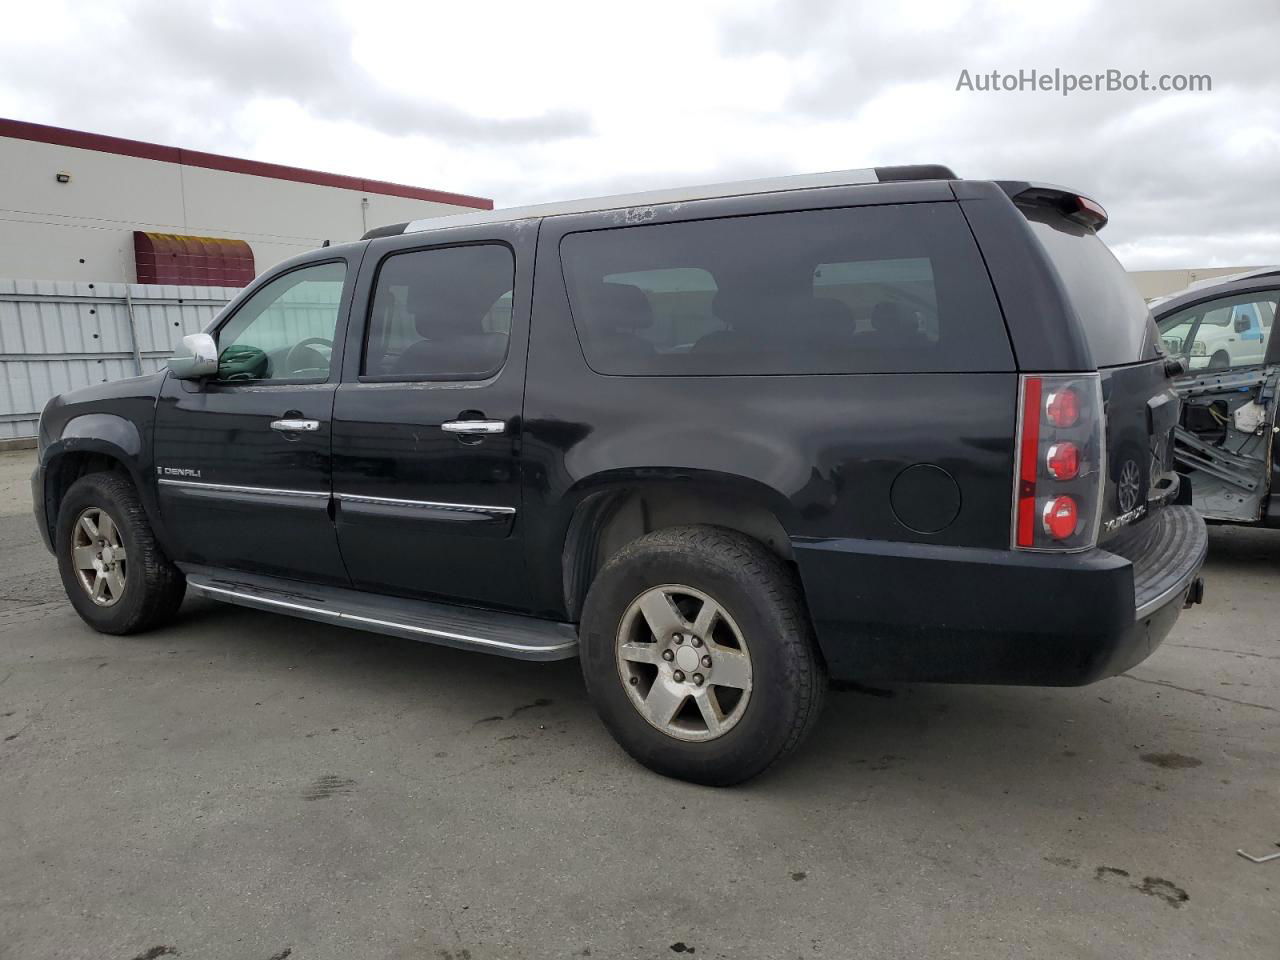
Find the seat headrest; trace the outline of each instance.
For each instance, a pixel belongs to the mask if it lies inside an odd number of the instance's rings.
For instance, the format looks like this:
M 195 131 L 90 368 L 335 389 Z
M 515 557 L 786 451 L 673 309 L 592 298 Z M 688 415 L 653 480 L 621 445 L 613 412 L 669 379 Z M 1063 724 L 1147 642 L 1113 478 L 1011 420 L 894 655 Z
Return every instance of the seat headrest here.
M 871 325 L 874 330 L 881 333 L 898 334 L 910 332 L 911 320 L 907 317 L 899 304 L 891 301 L 882 301 L 875 304 L 871 312 Z
M 776 326 L 774 313 L 770 310 L 770 301 L 766 294 L 745 290 L 729 288 L 718 290 L 712 301 L 712 310 L 716 317 L 729 328 L 735 331 L 752 335 L 766 335 L 773 331 Z
M 597 290 L 596 301 L 602 313 L 597 320 L 599 326 L 607 330 L 630 332 L 651 327 L 654 319 L 651 304 L 646 294 L 637 285 L 603 282 Z
M 473 305 L 454 295 L 456 286 L 452 284 L 435 285 L 425 282 L 419 282 L 408 286 L 406 301 L 406 311 L 413 316 L 415 328 L 419 336 L 425 339 L 436 339 L 469 335 L 483 334 L 483 314 L 476 311 Z
M 827 297 L 814 297 L 807 312 L 807 318 L 823 327 L 837 329 L 842 332 L 851 332 L 855 329 L 856 321 L 854 313 L 851 307 L 843 301 Z

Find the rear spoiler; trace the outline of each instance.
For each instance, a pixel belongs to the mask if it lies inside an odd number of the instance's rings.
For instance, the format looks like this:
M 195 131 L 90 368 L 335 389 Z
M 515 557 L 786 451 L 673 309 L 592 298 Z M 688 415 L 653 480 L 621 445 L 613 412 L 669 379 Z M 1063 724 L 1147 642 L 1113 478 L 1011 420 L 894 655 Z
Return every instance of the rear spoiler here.
M 1095 201 L 1075 191 L 1055 185 L 1020 181 L 994 181 L 1016 204 L 1047 206 L 1057 210 L 1065 217 L 1090 227 L 1096 232 L 1106 226 L 1109 218 L 1104 208 Z

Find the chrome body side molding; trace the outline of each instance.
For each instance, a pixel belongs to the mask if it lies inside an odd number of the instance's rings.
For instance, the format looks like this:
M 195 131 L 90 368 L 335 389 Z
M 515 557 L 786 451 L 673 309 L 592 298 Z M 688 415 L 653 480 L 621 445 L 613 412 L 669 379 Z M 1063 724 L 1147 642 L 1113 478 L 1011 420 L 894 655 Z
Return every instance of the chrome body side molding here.
M 314 500 L 327 500 L 332 495 L 327 491 L 314 491 L 212 483 L 159 477 L 157 483 L 162 487 L 170 487 L 200 495 L 233 497 L 240 496 L 260 496 Z
M 410 508 L 415 508 L 487 514 L 512 515 L 516 514 L 516 508 L 505 506 L 469 504 L 380 497 L 355 494 L 338 493 L 333 496 L 340 502 Z
M 342 493 L 332 494 L 327 491 L 314 491 L 204 482 L 160 477 L 157 481 L 159 485 L 203 496 L 294 498 L 314 501 L 334 499 L 342 503 L 381 507 L 438 512 L 448 515 L 470 515 L 461 518 L 474 519 L 494 519 L 514 516 L 518 509 L 510 506 L 443 502 Z

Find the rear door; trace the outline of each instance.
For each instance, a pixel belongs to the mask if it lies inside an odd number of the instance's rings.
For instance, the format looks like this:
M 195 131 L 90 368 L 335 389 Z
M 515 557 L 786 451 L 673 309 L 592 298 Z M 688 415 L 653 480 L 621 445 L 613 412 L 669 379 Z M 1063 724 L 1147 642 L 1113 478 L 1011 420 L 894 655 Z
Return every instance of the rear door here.
M 1174 496 L 1178 486 L 1173 455 L 1173 431 L 1177 423 L 1179 402 L 1166 370 L 1165 357 L 1150 312 L 1121 265 L 1091 227 L 1064 216 L 1059 210 L 1047 205 L 1018 204 L 1062 282 L 1100 375 L 1106 420 L 1107 458 L 1098 540 L 1101 544 L 1128 524 L 1141 522 L 1150 512 Z
M 1179 466 L 1192 478 L 1193 503 L 1206 518 L 1255 523 L 1267 516 L 1274 458 L 1274 431 L 1277 413 L 1277 391 L 1280 386 L 1280 345 L 1272 335 L 1280 299 L 1280 290 L 1257 289 L 1214 294 L 1207 289 L 1202 300 L 1164 312 L 1157 321 L 1166 349 L 1182 358 L 1191 371 L 1174 384 L 1184 403 L 1176 435 L 1176 455 Z
M 338 540 L 354 586 L 374 592 L 523 609 L 530 599 L 521 548 L 520 485 L 521 420 L 536 223 L 495 225 L 381 239 L 371 242 L 358 284 L 344 368 L 334 407 L 334 492 Z

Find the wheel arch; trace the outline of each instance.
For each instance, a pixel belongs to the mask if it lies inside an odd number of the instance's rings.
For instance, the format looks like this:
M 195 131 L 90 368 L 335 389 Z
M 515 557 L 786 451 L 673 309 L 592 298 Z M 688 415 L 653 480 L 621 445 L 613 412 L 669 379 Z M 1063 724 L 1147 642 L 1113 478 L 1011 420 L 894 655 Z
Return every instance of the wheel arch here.
M 794 511 L 788 499 L 763 483 L 739 476 L 705 471 L 682 471 L 677 475 L 655 475 L 627 471 L 589 478 L 577 484 L 571 492 L 572 509 L 565 515 L 560 559 L 563 600 L 569 619 L 577 622 L 593 579 L 609 558 L 635 539 L 659 529 L 696 524 L 706 524 L 731 529 L 755 539 L 786 562 L 795 563 L 788 528 L 794 524 Z
M 140 462 L 143 450 L 141 436 L 136 425 L 123 417 L 114 414 L 92 413 L 70 419 L 61 432 L 61 436 L 47 445 L 41 453 L 40 462 L 43 473 L 43 521 L 51 536 L 56 531 L 59 509 L 67 491 L 81 477 L 94 472 L 117 472 L 127 477 L 134 485 L 150 522 L 157 528 L 154 505 L 142 481 Z

